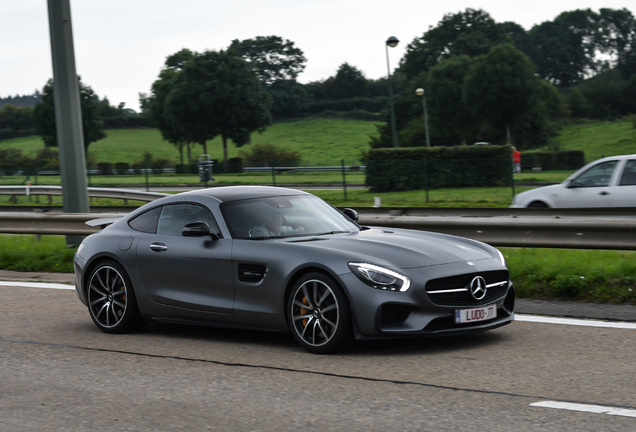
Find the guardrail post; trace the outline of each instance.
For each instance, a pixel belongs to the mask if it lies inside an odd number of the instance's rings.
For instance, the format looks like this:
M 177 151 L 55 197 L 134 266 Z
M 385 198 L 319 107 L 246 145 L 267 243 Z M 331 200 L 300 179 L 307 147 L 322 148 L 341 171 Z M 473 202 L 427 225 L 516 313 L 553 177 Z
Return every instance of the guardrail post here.
M 271 171 L 272 177 L 272 182 L 273 186 L 276 186 L 276 175 L 275 164 L 274 162 L 270 162 Z
M 423 172 L 425 183 L 425 187 L 426 201 L 428 204 L 429 200 L 429 195 L 428 168 L 427 160 L 423 158 Z
M 341 161 L 342 178 L 344 195 L 344 199 L 347 200 L 347 188 L 346 181 L 345 162 L 343 158 Z

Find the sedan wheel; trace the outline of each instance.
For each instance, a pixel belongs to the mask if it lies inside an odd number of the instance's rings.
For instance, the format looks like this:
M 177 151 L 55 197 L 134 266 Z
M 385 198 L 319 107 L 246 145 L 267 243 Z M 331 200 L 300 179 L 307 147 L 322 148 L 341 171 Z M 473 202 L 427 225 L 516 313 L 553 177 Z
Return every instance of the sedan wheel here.
M 328 276 L 318 273 L 312 273 L 303 277 L 295 284 L 288 301 L 288 318 L 290 327 L 295 340 L 308 351 L 315 353 L 329 353 L 340 349 L 350 336 L 350 315 L 347 300 L 335 281 Z
M 98 328 L 107 333 L 123 333 L 136 330 L 142 327 L 144 323 L 138 310 L 131 283 L 126 273 L 120 265 L 111 261 L 106 261 L 98 265 L 92 272 L 89 279 L 87 294 L 88 306 L 91 317 Z

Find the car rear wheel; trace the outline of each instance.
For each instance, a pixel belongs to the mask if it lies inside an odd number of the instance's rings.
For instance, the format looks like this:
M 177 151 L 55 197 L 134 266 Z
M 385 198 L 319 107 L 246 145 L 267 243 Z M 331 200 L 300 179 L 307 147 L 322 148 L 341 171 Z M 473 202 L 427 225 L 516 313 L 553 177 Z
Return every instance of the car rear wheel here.
M 107 333 L 125 333 L 140 329 L 144 324 L 138 309 L 131 282 L 124 269 L 114 261 L 106 261 L 97 265 L 90 274 L 87 293 L 88 308 L 92 319 L 98 328 Z
M 288 320 L 294 339 L 305 349 L 313 353 L 324 354 L 334 352 L 342 348 L 350 337 L 351 328 L 349 306 L 346 298 L 337 283 L 330 277 L 321 273 L 310 273 L 301 278 L 294 286 L 288 301 Z

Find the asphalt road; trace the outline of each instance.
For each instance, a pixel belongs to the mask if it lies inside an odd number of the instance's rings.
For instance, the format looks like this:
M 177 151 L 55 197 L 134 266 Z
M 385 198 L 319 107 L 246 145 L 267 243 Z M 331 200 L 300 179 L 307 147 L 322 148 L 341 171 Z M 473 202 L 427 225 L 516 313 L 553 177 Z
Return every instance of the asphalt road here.
M 290 336 L 247 331 L 152 324 L 142 332 L 130 335 L 107 335 L 97 330 L 73 291 L 6 285 L 0 287 L 0 431 L 111 431 L 116 430 L 315 431 L 627 431 L 636 430 L 636 327 L 616 328 L 518 321 L 497 330 L 472 336 L 394 341 L 355 342 L 345 353 L 327 356 L 311 355 L 296 346 Z M 584 412 L 532 405 L 537 403 L 552 406 L 569 402 Z

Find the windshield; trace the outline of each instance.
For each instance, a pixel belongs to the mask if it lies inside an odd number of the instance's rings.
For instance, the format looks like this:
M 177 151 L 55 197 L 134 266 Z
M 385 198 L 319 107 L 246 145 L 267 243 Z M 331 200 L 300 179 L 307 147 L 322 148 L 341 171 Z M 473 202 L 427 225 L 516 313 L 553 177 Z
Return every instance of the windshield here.
M 225 220 L 233 238 L 240 239 L 258 239 L 313 235 L 322 235 L 343 232 L 353 232 L 359 230 L 358 226 L 337 210 L 319 198 L 309 195 L 291 196 L 270 197 L 238 201 L 223 204 L 221 209 Z

